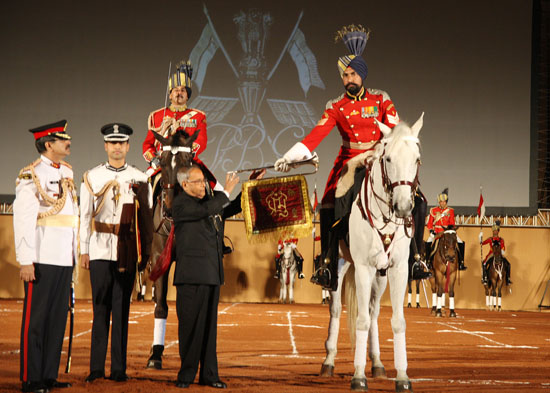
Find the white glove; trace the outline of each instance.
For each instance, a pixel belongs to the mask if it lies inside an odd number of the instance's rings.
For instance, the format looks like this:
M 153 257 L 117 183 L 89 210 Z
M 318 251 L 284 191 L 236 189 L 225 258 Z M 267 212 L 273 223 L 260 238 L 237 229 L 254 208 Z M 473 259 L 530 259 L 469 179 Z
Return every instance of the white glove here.
M 281 172 L 288 172 L 294 166 L 290 165 L 294 162 L 312 158 L 313 156 L 309 149 L 302 143 L 298 142 L 290 149 L 285 153 L 283 157 L 277 160 L 274 165 L 274 170 Z
M 506 251 L 505 250 L 501 250 L 501 255 L 504 257 L 506 255 Z
M 279 172 L 289 172 L 291 168 L 290 164 L 287 159 L 283 157 L 277 160 L 274 165 L 274 169 Z
M 482 244 L 483 237 L 483 233 L 484 232 L 480 231 L 479 236 L 479 243 Z

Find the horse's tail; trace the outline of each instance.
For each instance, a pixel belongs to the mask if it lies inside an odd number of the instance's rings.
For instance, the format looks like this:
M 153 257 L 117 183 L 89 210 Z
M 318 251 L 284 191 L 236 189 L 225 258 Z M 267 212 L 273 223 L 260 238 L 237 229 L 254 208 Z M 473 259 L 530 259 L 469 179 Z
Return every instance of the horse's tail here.
M 349 333 L 350 337 L 351 348 L 353 352 L 355 347 L 356 327 L 356 323 L 358 312 L 358 308 L 356 292 L 355 271 L 353 262 L 348 269 L 344 277 L 345 289 L 345 302 L 347 306 L 348 326 Z

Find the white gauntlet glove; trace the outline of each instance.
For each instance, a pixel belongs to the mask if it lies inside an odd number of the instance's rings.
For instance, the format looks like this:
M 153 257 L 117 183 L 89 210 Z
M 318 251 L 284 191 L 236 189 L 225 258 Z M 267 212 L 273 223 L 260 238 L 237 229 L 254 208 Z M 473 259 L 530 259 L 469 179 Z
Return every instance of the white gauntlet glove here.
M 293 166 L 291 165 L 293 162 L 305 160 L 312 158 L 313 156 L 309 149 L 302 143 L 298 142 L 289 150 L 285 153 L 283 157 L 277 160 L 274 165 L 274 170 L 281 172 L 288 172 Z
M 286 172 L 290 171 L 291 168 L 288 161 L 287 161 L 284 157 L 277 160 L 274 165 L 274 169 L 279 172 Z

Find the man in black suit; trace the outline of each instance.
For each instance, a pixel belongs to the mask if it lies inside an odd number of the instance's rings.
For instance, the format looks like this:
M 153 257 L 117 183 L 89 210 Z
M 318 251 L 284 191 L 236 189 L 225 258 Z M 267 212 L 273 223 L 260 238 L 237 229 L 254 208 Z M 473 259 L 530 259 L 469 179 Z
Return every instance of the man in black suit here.
M 240 195 L 231 203 L 228 197 L 240 180 L 235 173 L 227 173 L 224 191 L 212 191 L 206 187 L 206 181 L 203 173 L 199 167 L 193 166 L 179 171 L 177 175 L 178 181 L 184 191 L 174 199 L 172 211 L 175 226 L 176 260 L 174 283 L 177 289 L 176 307 L 179 323 L 178 331 L 181 365 L 176 385 L 181 388 L 187 388 L 194 380 L 200 363 L 199 384 L 219 388 L 228 387 L 219 379 L 216 349 L 217 331 L 217 315 L 220 287 L 224 282 L 223 256 L 224 218 L 229 217 L 241 211 L 240 202 Z M 251 178 L 259 175 L 253 173 Z

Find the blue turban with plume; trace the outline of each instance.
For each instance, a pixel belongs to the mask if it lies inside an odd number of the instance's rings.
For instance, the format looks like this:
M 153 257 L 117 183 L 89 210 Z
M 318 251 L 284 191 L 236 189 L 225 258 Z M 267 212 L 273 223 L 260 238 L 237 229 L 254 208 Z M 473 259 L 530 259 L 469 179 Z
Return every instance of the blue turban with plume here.
M 336 35 L 336 41 L 341 39 L 351 53 L 350 55 L 340 57 L 337 64 L 340 75 L 342 78 L 344 72 L 347 67 L 351 67 L 364 81 L 367 76 L 368 70 L 366 62 L 361 56 L 364 50 L 371 31 L 361 26 L 350 25 L 342 28 Z

